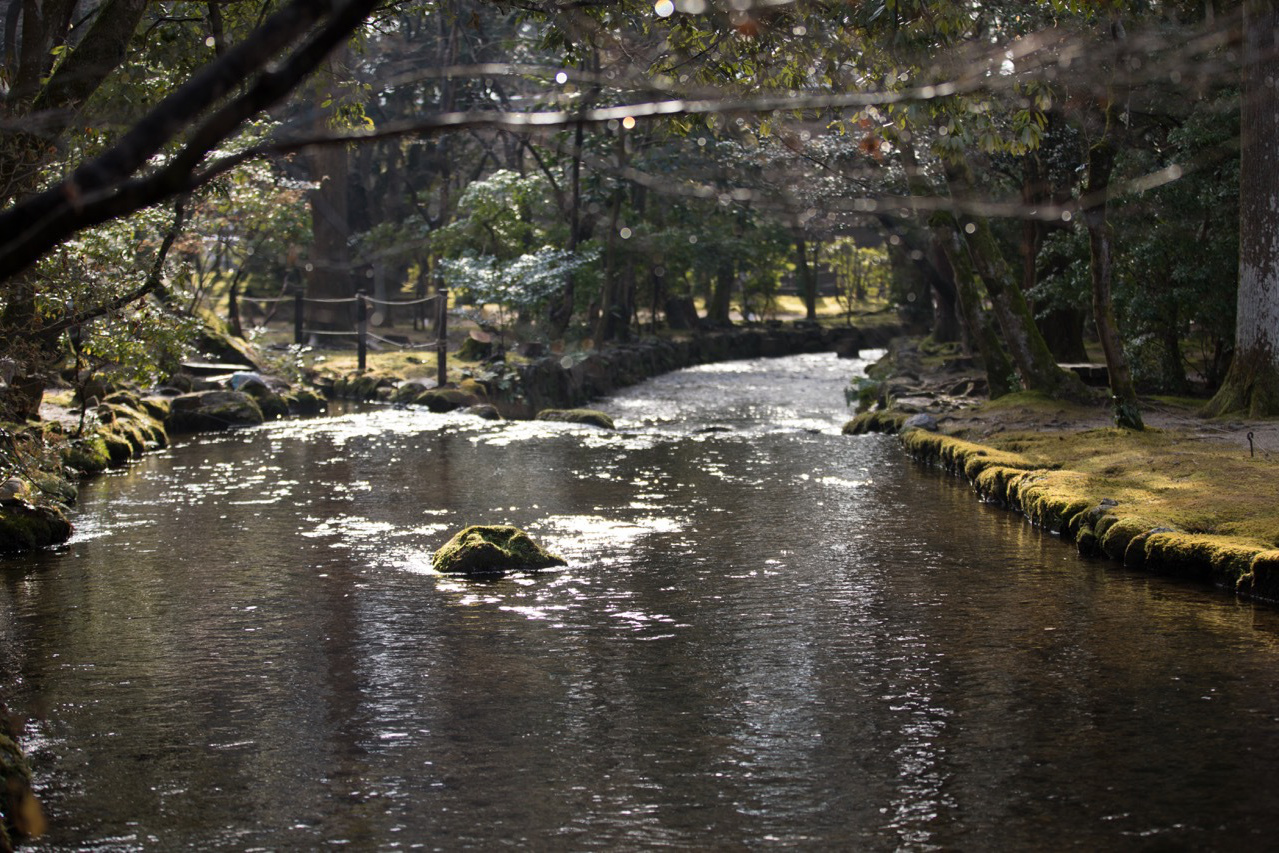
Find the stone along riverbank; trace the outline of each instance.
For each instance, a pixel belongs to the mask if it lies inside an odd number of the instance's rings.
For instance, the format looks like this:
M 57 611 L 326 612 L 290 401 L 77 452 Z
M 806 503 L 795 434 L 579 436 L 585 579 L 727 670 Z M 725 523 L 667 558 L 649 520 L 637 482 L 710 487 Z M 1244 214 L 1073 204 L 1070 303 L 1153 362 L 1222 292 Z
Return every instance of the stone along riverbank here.
M 324 405 L 317 391 L 330 398 L 414 405 L 438 412 L 467 408 L 484 417 L 532 418 L 548 410 L 573 409 L 616 390 L 683 367 L 722 361 L 829 351 L 855 356 L 859 349 L 885 345 L 900 330 L 892 325 L 863 329 L 810 327 L 729 330 L 677 338 L 653 338 L 567 356 L 505 362 L 498 359 L 469 369 L 461 380 L 438 388 L 433 381 L 398 374 L 369 372 L 317 378 L 316 388 L 296 387 L 244 365 L 245 370 L 214 377 L 179 375 L 152 393 L 104 389 L 85 407 L 85 427 L 81 429 L 76 410 L 63 411 L 61 417 L 38 424 L 4 425 L 0 435 L 0 464 L 6 472 L 0 482 L 0 555 L 57 545 L 71 536 L 70 511 L 76 500 L 76 482 L 167 445 L 172 435 L 240 428 L 283 417 L 318 413 Z

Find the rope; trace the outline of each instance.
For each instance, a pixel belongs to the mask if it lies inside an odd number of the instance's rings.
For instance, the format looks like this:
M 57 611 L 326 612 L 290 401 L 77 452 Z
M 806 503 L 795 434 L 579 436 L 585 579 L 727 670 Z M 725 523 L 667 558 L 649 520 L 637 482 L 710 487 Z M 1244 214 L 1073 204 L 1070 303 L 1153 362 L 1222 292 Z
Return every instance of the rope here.
M 365 301 L 371 304 L 390 306 L 409 306 L 436 302 L 439 296 L 432 296 L 414 300 L 404 301 L 385 301 L 366 296 Z
M 313 298 L 306 298 L 302 301 L 312 304 L 349 304 L 356 301 L 354 297 L 350 298 L 319 299 Z
M 304 335 L 338 336 L 352 337 L 357 334 L 355 330 L 345 331 L 336 331 L 314 330 L 304 329 Z
M 260 304 L 274 303 L 293 302 L 295 297 L 253 297 L 241 295 L 237 297 L 238 301 L 245 302 L 252 302 Z
M 371 340 L 394 347 L 398 349 L 427 349 L 437 347 L 439 341 L 429 341 L 416 344 L 406 344 L 396 341 L 392 341 L 388 339 L 370 332 L 366 332 L 366 337 Z

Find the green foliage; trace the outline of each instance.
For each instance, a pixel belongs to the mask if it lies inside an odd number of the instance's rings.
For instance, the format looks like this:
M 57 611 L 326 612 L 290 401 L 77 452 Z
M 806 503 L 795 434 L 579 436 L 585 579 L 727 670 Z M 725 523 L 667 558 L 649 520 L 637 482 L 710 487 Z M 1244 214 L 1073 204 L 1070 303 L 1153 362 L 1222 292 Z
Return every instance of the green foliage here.
M 851 325 L 854 311 L 860 305 L 864 305 L 869 299 L 886 297 L 892 280 L 888 254 L 883 247 L 861 247 L 855 239 L 845 237 L 837 239 L 826 248 L 826 262 L 836 276 L 836 298 L 844 312 L 847 322 Z
M 108 307 L 143 288 L 150 276 L 162 236 L 172 225 L 172 212 L 155 209 L 81 233 L 42 261 L 37 271 L 45 285 L 37 304 L 46 325 Z M 171 372 L 186 352 L 186 341 L 196 329 L 190 317 L 147 297 L 115 308 L 79 326 L 82 362 L 92 369 L 104 369 L 123 379 L 147 382 Z
M 577 252 L 545 246 L 508 260 L 501 260 L 491 255 L 480 256 L 468 255 L 439 261 L 446 284 L 466 293 L 480 305 L 492 303 L 509 310 L 530 311 L 541 307 L 563 284 L 567 276 L 584 266 L 596 262 L 600 252 L 593 246 Z

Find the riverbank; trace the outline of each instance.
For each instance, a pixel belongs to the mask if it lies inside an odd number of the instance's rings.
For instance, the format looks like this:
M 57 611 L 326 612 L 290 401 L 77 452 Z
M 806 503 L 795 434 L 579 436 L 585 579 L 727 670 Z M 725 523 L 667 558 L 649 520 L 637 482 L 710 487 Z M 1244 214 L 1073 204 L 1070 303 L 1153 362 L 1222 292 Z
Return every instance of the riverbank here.
M 547 409 L 573 409 L 624 387 L 685 367 L 720 361 L 831 351 L 855 356 L 860 349 L 885 346 L 901 330 L 895 324 L 882 322 L 859 328 L 810 324 L 775 325 L 641 339 L 635 342 L 564 354 L 542 354 L 535 357 L 470 352 L 464 339 L 451 359 L 448 383 L 438 386 L 430 361 L 410 352 L 385 353 L 363 372 L 350 369 L 353 355 L 339 350 L 317 354 L 287 382 L 246 351 L 245 364 L 205 364 L 198 368 L 224 368 L 221 375 L 178 374 L 153 392 L 104 387 L 85 390 L 86 406 L 69 389 L 49 395 L 39 423 L 0 426 L 0 555 L 17 553 L 65 543 L 72 531 L 69 515 L 77 497 L 76 482 L 167 446 L 170 435 L 252 426 L 277 418 L 319 413 L 324 398 L 420 406 L 436 413 L 466 408 L 483 417 L 532 418 Z M 226 349 L 217 354 L 225 361 L 235 355 Z
M 1199 418 L 1199 400 L 1143 398 L 1147 429 L 1137 432 L 1113 428 L 1103 391 L 1093 405 L 1068 404 L 1023 392 L 992 401 L 940 392 L 979 378 L 963 358 L 923 354 L 906 344 L 874 372 L 879 377 L 861 389 L 879 405 L 848 422 L 845 433 L 880 432 L 898 433 L 906 453 L 967 480 L 981 499 L 1002 505 L 1075 543 L 1081 554 L 1107 558 L 1156 573 L 1206 582 L 1250 598 L 1279 602 L 1279 422 Z

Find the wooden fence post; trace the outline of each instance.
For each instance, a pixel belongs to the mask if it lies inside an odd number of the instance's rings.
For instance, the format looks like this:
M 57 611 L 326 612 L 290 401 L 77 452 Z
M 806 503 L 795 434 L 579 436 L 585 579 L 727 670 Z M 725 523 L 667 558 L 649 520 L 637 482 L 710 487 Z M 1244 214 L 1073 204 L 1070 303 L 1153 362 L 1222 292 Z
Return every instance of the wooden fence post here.
M 294 292 L 294 332 L 295 344 L 299 346 L 304 344 L 304 295 L 302 287 L 297 287 Z
M 361 287 L 356 294 L 357 356 L 357 369 L 362 372 L 366 369 L 367 351 L 367 305 L 364 291 Z
M 437 385 L 442 388 L 447 382 L 447 329 L 448 289 L 440 286 L 437 290 L 437 298 L 440 302 L 437 306 L 437 322 L 436 326 L 437 338 Z

